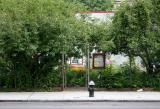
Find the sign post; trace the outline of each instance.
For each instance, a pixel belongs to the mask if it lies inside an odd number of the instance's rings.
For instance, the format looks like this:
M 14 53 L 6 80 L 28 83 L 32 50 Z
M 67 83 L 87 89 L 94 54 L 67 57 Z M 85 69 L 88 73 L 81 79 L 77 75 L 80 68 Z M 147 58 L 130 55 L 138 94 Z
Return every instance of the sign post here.
M 87 44 L 87 81 L 88 79 L 87 83 L 89 88 L 89 84 L 90 78 L 89 79 L 90 72 L 90 57 L 89 44 Z
M 62 92 L 64 90 L 65 86 L 65 76 L 64 72 L 65 74 L 64 70 L 65 64 L 64 66 L 65 62 L 64 63 L 65 59 L 64 49 L 63 47 L 62 54 Z

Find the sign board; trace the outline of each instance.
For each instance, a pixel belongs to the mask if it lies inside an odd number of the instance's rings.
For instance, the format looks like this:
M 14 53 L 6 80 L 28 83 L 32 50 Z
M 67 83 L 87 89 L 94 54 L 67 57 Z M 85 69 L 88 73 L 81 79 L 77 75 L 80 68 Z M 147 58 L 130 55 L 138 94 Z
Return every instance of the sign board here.
M 84 65 L 83 58 L 75 58 L 73 57 L 70 61 L 70 66 L 71 70 L 76 71 L 84 71 L 85 69 Z
M 94 53 L 93 56 L 93 62 L 92 66 L 93 64 L 93 69 L 98 69 L 105 68 L 105 54 L 103 53 Z
M 72 59 L 71 60 L 71 65 L 83 65 L 83 58 L 74 58 Z

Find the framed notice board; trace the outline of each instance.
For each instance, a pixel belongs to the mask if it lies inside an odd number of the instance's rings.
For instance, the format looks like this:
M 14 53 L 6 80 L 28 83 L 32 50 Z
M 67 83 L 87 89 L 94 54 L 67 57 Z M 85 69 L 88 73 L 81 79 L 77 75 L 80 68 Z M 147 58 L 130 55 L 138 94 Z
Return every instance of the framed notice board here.
M 105 53 L 94 53 L 93 56 L 93 64 L 92 65 L 93 69 L 104 69 L 105 67 Z

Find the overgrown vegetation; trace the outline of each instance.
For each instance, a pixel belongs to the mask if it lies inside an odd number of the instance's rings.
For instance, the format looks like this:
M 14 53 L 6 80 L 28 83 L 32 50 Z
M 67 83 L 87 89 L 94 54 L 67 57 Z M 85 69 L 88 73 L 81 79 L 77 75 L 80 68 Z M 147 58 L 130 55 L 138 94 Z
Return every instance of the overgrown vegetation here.
M 83 10 L 83 6 L 76 4 L 62 0 L 25 0 L 21 1 L 17 0 L 0 0 L 0 61 L 0 86 L 6 88 L 18 88 L 22 89 L 33 88 L 51 88 L 56 86 L 60 86 L 61 68 L 60 66 L 61 62 L 61 55 L 62 47 L 67 53 L 71 49 L 75 49 L 67 46 L 74 46 L 73 44 L 80 40 L 85 42 L 87 38 L 87 28 L 86 24 L 75 18 L 75 14 L 79 9 Z
M 86 55 L 86 46 L 89 42 L 91 52 L 94 49 L 104 52 L 109 51 L 115 54 L 120 53 L 128 55 L 130 60 L 129 65 L 116 69 L 112 67 L 97 71 L 92 71 L 90 74 L 90 78 L 96 82 L 96 87 L 103 88 L 160 88 L 160 35 L 160 0 L 136 0 L 122 4 L 121 6 L 115 14 L 112 24 L 109 25 L 104 23 L 99 25 L 89 24 L 82 19 L 78 20 L 75 16 L 75 14 L 83 11 L 94 11 L 96 10 L 101 11 L 113 9 L 113 0 L 80 0 L 76 1 L 72 0 L 66 1 L 68 0 L 0 0 L 0 88 L 19 89 L 27 90 L 32 89 L 51 89 L 55 87 L 60 87 L 62 83 L 61 65 L 62 61 L 62 51 L 64 50 L 67 59 L 73 56 L 77 57 L 81 57 L 82 54 Z M 86 74 L 82 72 L 78 73 L 72 72 L 67 72 L 67 83 L 69 87 L 78 86 L 85 86 L 85 78 Z M 146 68 L 146 72 L 142 72 L 134 66 L 134 57 L 140 56 Z
M 114 4 L 114 0 L 70 0 L 70 1 L 74 2 L 72 1 L 77 2 L 81 4 L 86 7 L 86 10 L 89 11 L 103 11 L 112 10 Z
M 158 22 L 160 22 L 160 20 L 158 16 L 160 15 L 159 11 L 160 9 L 158 8 L 160 4 L 160 2 L 152 0 L 147 1 L 143 0 L 135 0 L 135 1 L 124 3 L 115 14 L 111 31 L 111 35 L 113 38 L 114 43 L 116 47 L 115 51 L 127 54 L 130 58 L 130 61 L 132 61 L 134 57 L 139 56 L 143 60 L 143 64 L 144 64 L 147 70 L 147 73 L 151 74 L 155 73 L 155 74 L 159 72 L 158 67 L 160 67 L 159 65 L 160 61 L 159 55 L 160 47 L 160 32 L 159 30 L 160 26 Z M 155 67 L 152 66 L 157 66 Z
M 100 71 L 94 70 L 93 69 L 90 73 L 90 79 L 94 81 L 96 85 L 95 87 L 98 88 L 115 89 L 127 88 L 132 89 L 146 88 L 157 89 L 155 90 L 160 89 L 160 74 L 153 75 L 147 74 L 135 67 L 130 71 L 131 70 L 129 66 L 127 65 L 126 65 L 121 68 L 117 68 L 109 67 L 104 70 L 98 70 Z M 79 87 L 84 87 L 85 85 L 86 77 L 86 73 L 81 73 L 69 72 L 67 75 L 67 81 L 68 87 L 78 86 Z M 117 70 L 118 69 L 120 70 Z

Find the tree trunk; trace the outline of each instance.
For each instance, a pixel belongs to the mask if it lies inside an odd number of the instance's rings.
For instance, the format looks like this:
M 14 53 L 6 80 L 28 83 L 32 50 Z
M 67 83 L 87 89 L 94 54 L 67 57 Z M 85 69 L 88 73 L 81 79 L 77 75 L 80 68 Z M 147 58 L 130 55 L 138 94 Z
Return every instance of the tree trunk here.
M 147 63 L 148 64 L 147 67 L 147 72 L 151 74 L 153 74 L 153 70 L 152 61 L 149 54 L 147 47 L 145 50 Z
M 140 54 L 142 55 L 137 55 L 140 56 L 146 68 L 147 72 L 147 73 L 152 74 L 153 74 L 153 69 L 152 62 L 147 49 L 144 49 L 144 51 L 145 55 Z

